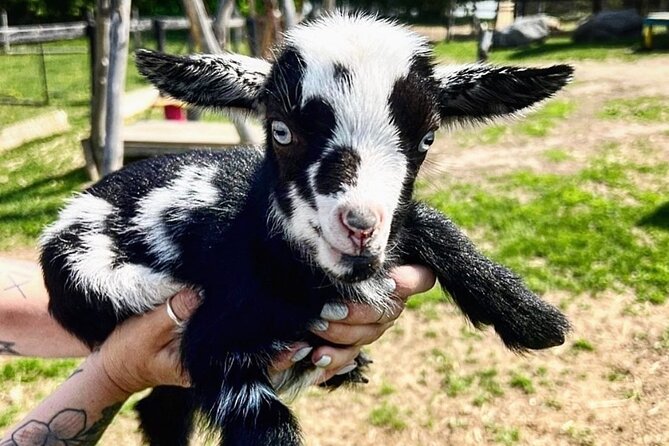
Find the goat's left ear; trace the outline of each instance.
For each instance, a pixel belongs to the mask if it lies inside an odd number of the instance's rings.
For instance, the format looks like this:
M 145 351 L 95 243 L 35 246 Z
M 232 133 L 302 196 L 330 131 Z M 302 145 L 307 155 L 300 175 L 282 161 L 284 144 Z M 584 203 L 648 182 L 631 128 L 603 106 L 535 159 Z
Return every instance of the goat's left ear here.
M 485 120 L 519 111 L 551 96 L 570 81 L 573 73 L 573 67 L 566 65 L 559 65 L 543 68 L 499 67 L 484 65 L 454 66 L 436 66 L 435 77 L 439 84 L 439 110 L 444 124 L 467 121 Z
M 223 109 L 240 109 L 247 112 L 258 113 L 260 94 L 271 65 L 265 60 L 233 54 L 178 56 L 159 53 L 146 50 L 137 50 L 136 61 L 140 73 L 146 77 L 162 92 L 174 98 L 193 105 Z

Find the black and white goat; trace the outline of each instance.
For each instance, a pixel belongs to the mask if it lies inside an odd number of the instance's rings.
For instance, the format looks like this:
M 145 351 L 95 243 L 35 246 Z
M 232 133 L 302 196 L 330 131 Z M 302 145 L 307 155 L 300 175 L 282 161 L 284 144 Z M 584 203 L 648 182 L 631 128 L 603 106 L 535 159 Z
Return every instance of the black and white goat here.
M 272 384 L 267 371 L 271 358 L 298 340 L 320 345 L 326 342 L 308 333 L 326 302 L 356 301 L 382 307 L 390 305 L 389 290 L 383 285 L 389 268 L 400 263 L 421 263 L 435 270 L 440 282 L 474 325 L 492 324 L 506 345 L 514 350 L 546 348 L 562 343 L 569 324 L 563 314 L 531 293 L 513 273 L 483 257 L 446 216 L 412 199 L 414 181 L 439 126 L 460 121 L 484 120 L 515 112 L 551 96 L 568 82 L 573 70 L 564 64 L 543 69 L 481 66 L 435 67 L 431 50 L 425 40 L 402 26 L 362 15 L 336 14 L 290 30 L 272 62 L 236 55 L 178 57 L 144 51 L 137 52 L 138 68 L 163 92 L 197 106 L 240 110 L 263 117 L 266 134 L 265 147 L 161 157 L 139 162 L 109 176 L 71 200 L 41 239 L 44 277 L 51 296 L 50 311 L 61 324 L 91 346 L 99 345 L 122 320 L 157 306 L 184 286 L 202 288 L 205 298 L 183 332 L 182 361 L 192 379 L 192 389 L 160 387 L 138 405 L 143 428 L 152 445 L 186 445 L 195 411 L 202 411 L 210 424 L 220 429 L 223 446 L 300 446 L 300 426 L 276 394 L 297 389 L 316 379 L 318 373 L 306 359 L 287 372 L 279 384 Z M 331 386 L 364 381 L 361 367 L 326 383 Z

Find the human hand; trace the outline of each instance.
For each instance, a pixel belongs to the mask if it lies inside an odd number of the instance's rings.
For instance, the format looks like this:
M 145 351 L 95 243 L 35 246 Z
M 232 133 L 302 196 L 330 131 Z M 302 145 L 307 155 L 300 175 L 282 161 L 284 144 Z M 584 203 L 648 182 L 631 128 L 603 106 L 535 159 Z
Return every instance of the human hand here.
M 168 315 L 166 303 L 147 313 L 129 319 L 116 328 L 100 348 L 99 355 L 102 367 L 111 381 L 121 390 L 129 394 L 159 385 L 169 385 L 188 386 L 190 382 L 187 374 L 181 367 L 178 330 L 176 322 Z M 186 321 L 200 304 L 199 295 L 194 290 L 184 289 L 170 299 L 170 305 L 174 314 L 179 321 Z
M 353 303 L 343 304 L 326 304 L 321 313 L 322 319 L 311 331 L 322 338 L 334 343 L 349 346 L 345 348 L 337 348 L 329 346 L 322 346 L 312 351 L 311 347 L 305 343 L 297 343 L 286 353 L 275 359 L 273 366 L 278 371 L 286 369 L 310 354 L 313 363 L 324 370 L 322 381 L 326 381 L 335 375 L 349 372 L 355 368 L 354 360 L 358 355 L 362 346 L 370 344 L 382 336 L 385 331 L 393 325 L 403 310 L 407 299 L 412 295 L 427 291 L 434 286 L 436 278 L 434 274 L 429 268 L 418 265 L 403 265 L 390 270 L 390 276 L 394 282 L 395 289 L 393 293 L 395 305 L 388 311 L 381 313 L 371 306 Z

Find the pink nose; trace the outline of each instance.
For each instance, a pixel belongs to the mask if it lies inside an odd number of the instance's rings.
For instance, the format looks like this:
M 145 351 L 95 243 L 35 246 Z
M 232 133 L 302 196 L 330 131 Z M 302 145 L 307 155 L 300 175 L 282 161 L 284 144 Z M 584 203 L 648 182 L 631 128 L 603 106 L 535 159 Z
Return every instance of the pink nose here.
M 381 222 L 381 217 L 380 213 L 373 210 L 356 208 L 354 209 L 345 209 L 340 212 L 340 221 L 345 230 L 347 230 L 350 238 L 361 252 Z

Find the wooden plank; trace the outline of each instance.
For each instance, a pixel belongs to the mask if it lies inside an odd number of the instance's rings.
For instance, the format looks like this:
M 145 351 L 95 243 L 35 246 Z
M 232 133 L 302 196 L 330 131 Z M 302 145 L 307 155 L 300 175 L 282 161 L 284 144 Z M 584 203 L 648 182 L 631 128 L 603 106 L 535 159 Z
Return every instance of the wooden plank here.
M 145 111 L 158 103 L 160 96 L 158 90 L 153 87 L 147 87 L 124 93 L 121 104 L 121 114 L 123 119 L 127 119 Z
M 17 123 L 0 128 L 0 151 L 17 147 L 27 142 L 65 132 L 69 129 L 69 125 L 66 111 L 61 110 L 56 110 L 42 114 L 34 118 L 21 121 Z
M 210 147 L 230 147 L 242 144 L 239 135 L 232 123 L 218 123 L 194 121 L 141 121 L 124 127 L 124 145 L 127 150 L 153 148 L 176 149 L 183 148 L 187 149 Z M 263 131 L 259 125 L 250 125 L 249 127 L 255 138 L 263 140 Z

